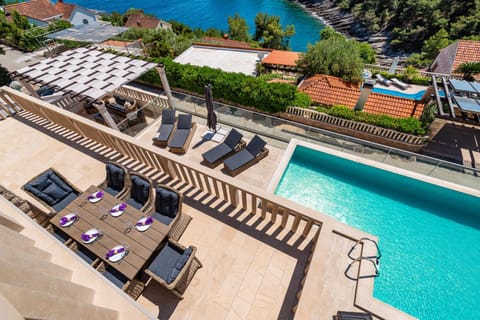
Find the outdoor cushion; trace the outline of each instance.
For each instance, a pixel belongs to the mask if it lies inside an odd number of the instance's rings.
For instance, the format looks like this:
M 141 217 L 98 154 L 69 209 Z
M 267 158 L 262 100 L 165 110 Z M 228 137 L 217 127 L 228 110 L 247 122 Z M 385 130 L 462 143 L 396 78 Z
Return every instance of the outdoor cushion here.
M 190 130 L 192 126 L 192 115 L 188 114 L 182 114 L 181 116 L 180 114 L 178 118 L 177 129 L 186 129 Z
M 44 201 L 49 205 L 51 206 L 55 203 L 55 199 L 52 198 L 48 195 L 36 188 L 30 184 L 26 184 L 28 185 L 25 185 L 25 189 Z
M 131 192 L 130 194 L 132 199 L 133 199 L 137 202 L 144 204 L 148 201 L 149 197 L 149 192 L 150 186 L 149 182 L 145 180 L 138 176 L 133 175 L 131 178 L 132 183 L 131 188 Z
M 118 194 L 124 187 L 125 180 L 125 173 L 123 169 L 111 163 L 106 164 L 107 186 L 106 191 L 111 194 L 114 195 Z
M 51 183 L 43 192 L 52 198 L 57 200 L 56 202 L 60 201 L 68 195 L 68 192 L 67 192 L 60 187 L 54 183 Z
M 75 192 L 71 192 L 73 193 L 70 193 L 64 198 L 60 201 L 56 203 L 52 206 L 54 210 L 59 211 L 60 211 L 63 209 L 74 200 L 78 197 L 78 194 Z
M 173 130 L 174 126 L 173 124 L 161 124 L 161 125 L 158 131 L 157 130 L 158 134 L 156 138 L 156 139 L 162 141 L 167 141 L 169 138 Z
M 191 248 L 187 248 L 179 258 L 176 263 L 174 268 L 171 271 L 166 280 L 167 283 L 172 283 L 177 277 L 178 276 L 185 265 L 193 250 Z
M 202 156 L 205 161 L 209 163 L 213 163 L 218 160 L 220 159 L 229 153 L 234 149 L 224 143 L 222 143 L 202 154 Z
M 174 124 L 175 120 L 175 110 L 171 109 L 164 109 L 162 112 L 162 116 L 161 123 L 164 124 Z
M 177 215 L 178 209 L 178 205 L 179 197 L 177 193 L 173 191 L 158 187 L 156 190 L 155 209 L 158 213 L 173 218 Z
M 126 202 L 133 207 L 139 210 L 143 207 L 145 203 L 142 203 L 137 201 L 133 198 L 129 198 Z
M 233 171 L 239 168 L 255 158 L 248 150 L 244 149 L 229 158 L 224 161 L 224 165 L 229 169 Z
M 157 256 L 150 265 L 148 269 L 164 280 L 168 283 L 172 281 L 168 282 L 170 275 L 176 264 L 178 260 L 183 253 L 180 249 L 174 246 L 167 242 L 163 248 L 162 248 Z
M 253 156 L 257 156 L 265 146 L 266 144 L 266 142 L 262 139 L 259 136 L 255 135 L 246 147 L 246 148 Z
M 239 143 L 243 136 L 241 133 L 236 130 L 232 128 L 230 132 L 222 144 L 226 144 L 228 146 L 232 149 L 234 149 L 237 144 Z
M 174 217 L 166 216 L 168 215 L 160 214 L 159 212 L 155 211 L 152 215 L 153 218 L 161 223 L 168 226 L 173 221 Z
M 103 275 L 118 287 L 122 289 L 124 285 L 128 280 L 126 277 L 116 270 L 108 267 L 103 273 Z
M 190 132 L 190 129 L 177 129 L 174 134 L 174 135 L 168 145 L 169 147 L 176 148 L 182 148 L 185 144 Z

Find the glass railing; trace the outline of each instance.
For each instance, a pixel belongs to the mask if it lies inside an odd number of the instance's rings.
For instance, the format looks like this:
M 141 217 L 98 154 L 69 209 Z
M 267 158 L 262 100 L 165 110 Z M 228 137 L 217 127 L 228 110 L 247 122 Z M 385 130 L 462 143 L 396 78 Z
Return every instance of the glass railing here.
M 479 169 L 468 167 L 423 155 L 406 151 L 332 132 L 290 121 L 276 117 L 220 103 L 214 101 L 214 109 L 217 115 L 218 123 L 234 127 L 255 133 L 284 142 L 283 147 L 293 138 L 329 147 L 379 162 L 437 178 L 476 189 L 480 189 Z M 193 114 L 206 119 L 207 111 L 204 99 L 177 92 L 173 92 L 176 108 L 180 111 Z

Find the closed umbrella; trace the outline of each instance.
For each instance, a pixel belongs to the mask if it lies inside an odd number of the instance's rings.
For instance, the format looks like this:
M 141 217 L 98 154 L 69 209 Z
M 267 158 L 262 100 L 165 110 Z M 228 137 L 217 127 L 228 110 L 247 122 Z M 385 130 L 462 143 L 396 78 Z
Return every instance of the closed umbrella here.
M 205 86 L 205 96 L 207 111 L 207 124 L 208 128 L 216 132 L 217 117 L 215 111 L 214 112 L 213 99 L 211 87 L 211 85 L 210 84 Z

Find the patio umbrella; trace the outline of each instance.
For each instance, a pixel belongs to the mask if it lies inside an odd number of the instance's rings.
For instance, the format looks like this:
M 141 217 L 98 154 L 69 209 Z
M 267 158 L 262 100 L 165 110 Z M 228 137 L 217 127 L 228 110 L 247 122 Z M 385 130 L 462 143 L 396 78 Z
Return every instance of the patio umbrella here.
M 205 86 L 205 96 L 207 111 L 207 124 L 208 128 L 216 132 L 217 117 L 214 111 L 213 102 L 213 98 L 212 93 L 211 86 L 210 84 Z

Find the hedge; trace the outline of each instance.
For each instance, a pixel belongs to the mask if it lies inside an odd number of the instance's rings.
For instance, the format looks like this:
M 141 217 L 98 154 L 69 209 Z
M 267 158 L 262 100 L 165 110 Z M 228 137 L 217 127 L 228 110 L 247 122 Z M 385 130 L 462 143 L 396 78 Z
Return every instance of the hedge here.
M 214 97 L 226 101 L 236 104 L 256 108 L 260 110 L 272 113 L 281 112 L 285 111 L 288 106 L 296 105 L 301 106 L 308 106 L 311 100 L 298 92 L 296 87 L 289 84 L 270 82 L 240 73 L 230 73 L 217 69 L 195 66 L 189 64 L 185 65 L 174 62 L 168 58 L 164 59 L 155 59 L 155 62 L 160 62 L 164 64 L 166 73 L 170 86 L 175 88 L 179 88 L 202 95 L 204 94 L 204 85 L 211 83 Z M 160 78 L 156 70 L 152 70 L 139 78 L 143 81 L 154 84 L 161 84 Z
M 413 117 L 403 118 L 395 118 L 385 115 L 379 115 L 367 113 L 363 111 L 356 111 L 344 106 L 336 105 L 329 108 L 325 107 L 317 107 L 316 110 L 336 117 L 370 124 L 389 129 L 391 129 L 410 134 L 419 135 L 419 136 L 424 135 L 426 131 L 421 121 Z

